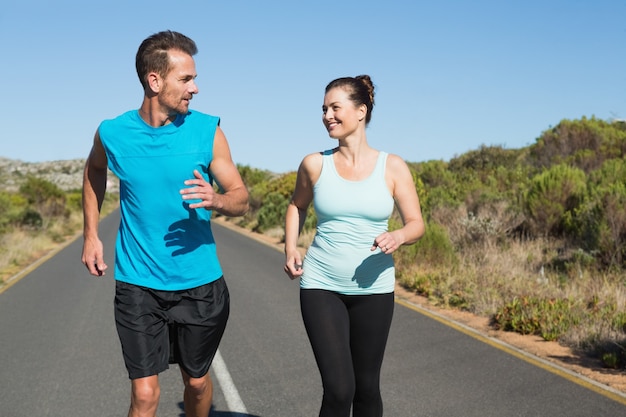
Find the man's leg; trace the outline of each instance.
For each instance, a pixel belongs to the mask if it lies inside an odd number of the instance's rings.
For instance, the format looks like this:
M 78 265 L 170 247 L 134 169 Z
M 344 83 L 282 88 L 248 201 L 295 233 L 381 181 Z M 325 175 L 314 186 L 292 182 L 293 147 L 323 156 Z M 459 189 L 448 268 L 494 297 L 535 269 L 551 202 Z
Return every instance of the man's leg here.
M 206 373 L 205 376 L 198 378 L 191 378 L 185 371 L 181 369 L 181 372 L 185 388 L 184 393 L 184 405 L 186 417 L 208 417 L 212 402 L 213 387 L 209 372 Z
M 175 319 L 176 325 L 180 369 L 185 388 L 184 395 L 185 412 L 187 417 L 207 417 L 212 403 L 213 387 L 209 372 L 210 366 L 217 351 L 228 320 L 230 300 L 225 280 L 221 278 L 208 284 L 185 291 L 185 297 L 180 303 L 170 310 L 171 316 Z
M 131 417 L 152 417 L 156 416 L 157 409 L 160 395 L 160 388 L 158 378 L 158 374 L 146 377 L 132 380 L 131 404 L 128 416 Z

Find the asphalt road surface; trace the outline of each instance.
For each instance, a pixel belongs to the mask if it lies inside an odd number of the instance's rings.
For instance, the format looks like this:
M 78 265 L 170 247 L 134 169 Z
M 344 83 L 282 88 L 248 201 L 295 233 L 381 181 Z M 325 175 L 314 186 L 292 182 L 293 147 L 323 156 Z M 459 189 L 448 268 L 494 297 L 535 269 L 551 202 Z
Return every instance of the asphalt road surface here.
M 101 222 L 100 231 L 110 272 L 102 278 L 91 277 L 80 262 L 81 240 L 77 240 L 12 283 L 0 296 L 0 417 L 23 417 L 125 416 L 128 408 L 129 386 L 113 321 L 113 248 L 119 216 L 117 212 Z M 601 388 L 497 346 L 406 304 L 397 303 L 383 369 L 382 382 L 385 415 L 391 417 L 496 417 L 519 416 L 607 417 L 626 416 L 626 397 Z M 211 370 L 215 385 L 213 417 L 313 417 L 317 415 L 321 396 L 320 380 L 300 317 L 297 282 L 290 281 L 282 271 L 283 255 L 273 248 L 216 224 L 214 231 L 231 296 L 231 317 L 216 360 Z M 174 366 L 160 376 L 162 391 L 159 416 L 185 416 L 181 406 L 182 385 L 178 369 Z

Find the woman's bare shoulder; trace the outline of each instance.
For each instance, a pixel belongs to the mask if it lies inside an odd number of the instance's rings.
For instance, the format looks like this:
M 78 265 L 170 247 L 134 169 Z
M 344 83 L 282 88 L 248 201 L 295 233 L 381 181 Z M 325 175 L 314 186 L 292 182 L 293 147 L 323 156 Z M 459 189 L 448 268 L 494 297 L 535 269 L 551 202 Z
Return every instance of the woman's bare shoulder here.
M 318 175 L 321 170 L 323 158 L 323 152 L 317 152 L 306 155 L 300 165 L 299 171 L 308 174 L 309 177 L 313 176 L 317 173 Z
M 324 152 L 315 152 L 305 156 L 302 160 L 298 169 L 298 176 L 300 176 L 307 179 L 310 183 L 314 184 L 319 177 L 322 170 L 322 166 L 323 156 Z
M 406 162 L 403 158 L 398 155 L 394 154 L 387 154 L 387 168 L 393 172 L 401 172 L 408 171 L 408 166 Z

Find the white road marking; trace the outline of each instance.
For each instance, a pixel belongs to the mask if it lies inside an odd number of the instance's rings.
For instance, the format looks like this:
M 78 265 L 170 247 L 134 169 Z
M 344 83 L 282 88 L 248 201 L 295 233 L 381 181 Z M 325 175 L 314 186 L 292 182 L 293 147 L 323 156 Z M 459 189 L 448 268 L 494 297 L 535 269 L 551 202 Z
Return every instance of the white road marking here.
M 225 398 L 229 411 L 239 413 L 243 413 L 247 414 L 247 410 L 240 396 L 223 359 L 218 348 L 218 350 L 212 363 L 213 371 Z

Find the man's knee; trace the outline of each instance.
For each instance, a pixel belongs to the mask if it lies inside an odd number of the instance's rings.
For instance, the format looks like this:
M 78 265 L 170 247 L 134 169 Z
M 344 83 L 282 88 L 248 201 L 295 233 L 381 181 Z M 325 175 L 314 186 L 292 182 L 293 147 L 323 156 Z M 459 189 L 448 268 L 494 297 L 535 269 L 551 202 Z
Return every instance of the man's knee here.
M 160 394 L 160 388 L 158 383 L 158 379 L 150 377 L 136 380 L 133 381 L 132 386 L 132 402 L 135 407 L 143 409 L 152 408 L 158 405 Z
M 186 390 L 192 395 L 196 397 L 203 397 L 207 392 L 211 391 L 212 383 L 208 372 L 204 377 L 196 378 L 188 377 L 184 379 Z

